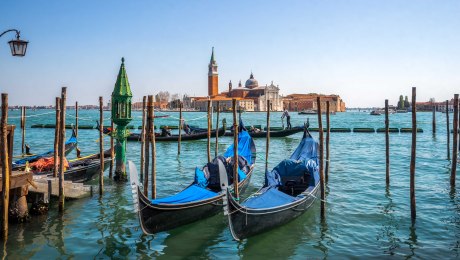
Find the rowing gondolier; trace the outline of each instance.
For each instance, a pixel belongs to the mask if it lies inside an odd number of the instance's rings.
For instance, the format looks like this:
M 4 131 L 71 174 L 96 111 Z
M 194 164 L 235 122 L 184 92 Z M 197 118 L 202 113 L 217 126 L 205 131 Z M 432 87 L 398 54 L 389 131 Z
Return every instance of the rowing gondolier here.
M 290 121 L 290 117 L 289 113 L 287 109 L 285 109 L 281 117 L 282 121 L 284 120 L 284 117 L 286 117 L 287 125 L 287 129 L 291 129 L 292 127 Z

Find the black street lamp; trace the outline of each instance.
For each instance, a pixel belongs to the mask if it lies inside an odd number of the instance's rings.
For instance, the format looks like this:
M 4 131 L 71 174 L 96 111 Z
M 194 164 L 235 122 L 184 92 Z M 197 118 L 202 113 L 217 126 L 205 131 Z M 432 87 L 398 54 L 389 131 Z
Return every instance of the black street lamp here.
M 11 40 L 7 43 L 10 45 L 12 56 L 17 56 L 21 57 L 25 56 L 27 47 L 28 41 L 20 40 L 20 31 L 19 31 L 15 29 L 9 29 L 0 34 L 0 37 L 9 32 L 16 32 L 16 40 Z

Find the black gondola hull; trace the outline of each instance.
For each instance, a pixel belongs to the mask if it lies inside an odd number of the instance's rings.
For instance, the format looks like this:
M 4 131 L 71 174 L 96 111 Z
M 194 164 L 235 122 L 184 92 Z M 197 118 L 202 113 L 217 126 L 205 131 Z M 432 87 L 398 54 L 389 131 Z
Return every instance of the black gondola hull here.
M 174 205 L 170 204 L 152 204 L 150 200 L 142 194 L 139 188 L 138 189 L 139 217 L 142 229 L 145 234 L 152 234 L 172 229 L 184 225 L 195 222 L 199 220 L 213 216 L 222 211 L 223 194 L 222 193 L 215 197 L 209 199 L 191 203 L 178 204 Z M 248 187 L 253 170 L 252 168 L 246 179 L 239 183 L 241 192 L 243 192 Z
M 181 137 L 181 141 L 190 141 L 195 140 L 206 139 L 207 137 L 207 132 L 197 132 L 199 133 L 187 134 L 182 134 Z M 179 139 L 179 135 L 173 135 L 169 136 L 155 136 L 155 141 L 158 142 L 163 142 L 161 141 L 170 142 L 177 142 Z M 141 134 L 139 133 L 131 133 L 127 138 L 128 141 L 141 141 Z M 223 136 L 225 133 L 225 129 L 221 128 L 220 127 L 219 132 L 218 131 L 219 136 Z M 215 137 L 216 135 L 216 130 L 212 130 L 211 133 L 211 137 Z
M 93 162 L 88 165 L 74 168 L 69 170 L 65 172 L 64 177 L 65 181 L 70 181 L 78 183 L 86 182 L 91 180 L 97 176 L 99 176 L 100 168 L 100 161 L 94 160 L 94 162 Z M 104 171 L 109 166 L 111 162 L 111 158 L 109 157 L 105 157 L 104 160 Z
M 292 135 L 303 131 L 303 128 L 301 127 L 293 127 L 295 128 L 281 130 L 279 131 L 270 131 L 270 137 L 284 137 Z M 251 137 L 256 138 L 266 138 L 267 136 L 267 132 L 265 131 L 262 131 L 258 132 L 248 132 Z M 233 132 L 227 132 L 226 131 L 225 136 L 233 136 Z
M 308 210 L 313 204 L 319 194 L 319 184 L 313 189 L 312 193 L 297 201 L 279 207 L 257 210 L 243 207 L 231 197 L 231 193 L 229 191 L 227 195 L 228 210 L 229 214 L 228 216 L 230 228 L 232 235 L 235 239 L 240 240 L 269 230 L 287 223 L 298 217 Z

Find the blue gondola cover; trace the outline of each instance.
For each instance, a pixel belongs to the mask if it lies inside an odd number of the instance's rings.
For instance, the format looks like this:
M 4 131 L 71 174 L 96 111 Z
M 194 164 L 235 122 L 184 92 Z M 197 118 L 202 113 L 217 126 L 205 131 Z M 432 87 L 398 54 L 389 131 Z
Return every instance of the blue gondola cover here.
M 295 197 L 290 196 L 280 191 L 275 188 L 268 188 L 264 193 L 259 196 L 255 197 L 249 199 L 243 203 L 244 206 L 250 208 L 269 208 L 283 205 L 294 201 L 298 199 Z
M 179 193 L 172 196 L 159 199 L 155 199 L 150 201 L 154 204 L 177 204 L 186 203 L 190 202 L 203 200 L 217 196 L 218 194 L 194 184 L 193 184 Z
M 243 131 L 238 134 L 238 155 L 244 157 L 247 161 L 250 166 L 252 163 L 252 154 L 251 150 L 253 141 L 251 137 L 247 131 Z M 232 157 L 233 155 L 233 151 L 234 147 L 233 143 L 227 150 L 224 154 L 225 158 Z
M 317 152 L 318 148 L 318 144 L 312 137 L 305 137 L 300 143 L 290 158 L 282 161 L 271 171 L 267 171 L 264 188 L 260 190 L 256 196 L 248 198 L 242 205 L 248 208 L 261 209 L 270 208 L 288 204 L 297 200 L 304 195 L 291 196 L 279 190 L 278 187 L 282 186 L 282 177 L 289 177 L 287 179 L 305 178 L 306 174 L 310 175 L 308 186 L 315 186 L 319 180 L 318 163 Z

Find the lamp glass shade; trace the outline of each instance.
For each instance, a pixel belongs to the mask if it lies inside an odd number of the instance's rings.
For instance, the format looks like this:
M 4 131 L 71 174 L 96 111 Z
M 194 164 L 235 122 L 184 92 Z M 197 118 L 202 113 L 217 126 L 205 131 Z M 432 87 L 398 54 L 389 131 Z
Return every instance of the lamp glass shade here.
M 18 56 L 22 57 L 25 56 L 27 48 L 28 42 L 29 41 L 25 41 L 18 39 L 14 40 L 12 40 L 7 43 L 9 43 L 12 55 L 13 56 Z

